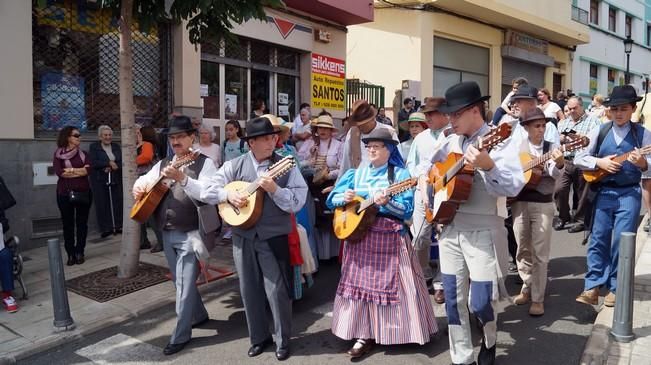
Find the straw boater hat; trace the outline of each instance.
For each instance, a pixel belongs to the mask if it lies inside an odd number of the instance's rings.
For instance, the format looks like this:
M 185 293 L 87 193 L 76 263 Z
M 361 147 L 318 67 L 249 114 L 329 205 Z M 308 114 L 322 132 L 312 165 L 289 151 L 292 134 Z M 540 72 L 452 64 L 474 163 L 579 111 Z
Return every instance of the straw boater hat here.
M 246 136 L 242 137 L 242 139 L 247 140 L 258 137 L 274 134 L 279 134 L 280 130 L 275 129 L 272 124 L 270 119 L 264 116 L 261 116 L 256 118 L 249 120 L 246 125 Z
M 635 88 L 630 85 L 624 85 L 622 86 L 615 86 L 612 91 L 609 97 L 604 101 L 603 105 L 608 107 L 634 103 L 641 101 L 644 98 L 637 95 Z
M 412 122 L 419 122 L 426 130 L 428 127 L 426 120 L 427 120 L 425 114 L 421 112 L 415 112 L 411 114 L 410 113 L 408 120 L 399 122 L 399 127 L 404 130 L 409 130 L 409 124 Z
M 525 126 L 532 122 L 541 120 L 546 122 L 546 118 L 542 110 L 536 107 L 536 108 L 531 109 L 524 112 L 520 117 L 520 124 L 524 126 Z
M 282 131 L 286 131 L 291 129 L 293 125 L 294 124 L 290 122 L 286 122 L 283 118 L 275 116 L 276 115 L 270 114 L 266 114 L 261 116 L 266 118 L 270 120 L 272 124 L 275 128 L 278 128 Z
M 337 129 L 334 125 L 333 119 L 330 116 L 326 115 L 322 115 L 317 118 L 313 119 L 312 123 L 311 124 L 312 128 L 327 128 L 335 130 L 337 130 Z
M 357 100 L 353 105 L 353 111 L 348 120 L 351 126 L 359 126 L 367 123 L 375 119 L 377 112 L 366 100 Z

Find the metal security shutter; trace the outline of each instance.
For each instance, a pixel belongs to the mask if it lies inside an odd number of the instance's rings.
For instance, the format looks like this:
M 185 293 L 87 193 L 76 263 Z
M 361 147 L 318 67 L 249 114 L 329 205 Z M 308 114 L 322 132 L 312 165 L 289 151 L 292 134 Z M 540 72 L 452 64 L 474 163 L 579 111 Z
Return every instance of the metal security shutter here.
M 541 88 L 544 87 L 544 83 L 545 67 L 511 59 L 503 58 L 502 63 L 502 77 L 503 93 L 502 97 L 506 96 L 506 93 L 511 90 L 511 84 L 512 80 L 518 77 L 524 77 L 528 80 L 530 85 L 537 88 Z

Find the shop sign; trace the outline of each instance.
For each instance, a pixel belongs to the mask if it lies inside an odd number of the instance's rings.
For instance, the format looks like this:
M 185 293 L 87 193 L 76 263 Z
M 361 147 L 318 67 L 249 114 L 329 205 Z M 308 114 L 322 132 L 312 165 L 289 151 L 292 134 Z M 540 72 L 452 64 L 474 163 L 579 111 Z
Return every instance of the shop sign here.
M 313 109 L 326 108 L 328 111 L 337 110 L 343 111 L 345 107 L 345 61 L 338 59 L 314 53 L 312 53 L 311 66 L 311 103 Z
M 51 73 L 44 74 L 41 78 L 41 97 L 43 120 L 43 130 L 59 130 L 65 126 L 73 126 L 83 131 L 86 129 L 85 106 L 84 79 L 80 77 L 65 75 L 61 73 Z
M 549 44 L 547 41 L 522 33 L 511 30 L 506 32 L 506 44 L 512 46 L 527 50 L 528 51 L 542 54 L 547 55 L 548 51 Z

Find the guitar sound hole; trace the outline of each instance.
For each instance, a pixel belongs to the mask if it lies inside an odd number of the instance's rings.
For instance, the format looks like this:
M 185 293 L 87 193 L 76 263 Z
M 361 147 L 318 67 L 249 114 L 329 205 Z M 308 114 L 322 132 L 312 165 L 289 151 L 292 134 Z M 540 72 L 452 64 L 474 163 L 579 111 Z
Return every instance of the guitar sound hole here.
M 361 205 L 358 201 L 355 205 L 355 212 L 358 214 L 362 213 L 361 212 L 360 207 L 361 209 Z

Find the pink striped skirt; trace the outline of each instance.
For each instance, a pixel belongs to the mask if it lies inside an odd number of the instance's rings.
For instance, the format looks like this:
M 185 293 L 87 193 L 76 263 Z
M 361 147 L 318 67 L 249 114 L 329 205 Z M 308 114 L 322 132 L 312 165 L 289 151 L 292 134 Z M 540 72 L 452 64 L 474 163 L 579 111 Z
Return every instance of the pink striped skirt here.
M 398 291 L 399 303 L 392 305 L 379 305 L 370 301 L 357 300 L 345 298 L 339 295 L 335 295 L 333 314 L 332 331 L 334 335 L 345 340 L 358 339 L 374 339 L 376 343 L 386 345 L 411 343 L 424 344 L 430 341 L 430 336 L 438 331 L 433 309 L 420 266 L 406 237 L 402 235 L 399 251 L 398 280 Z

